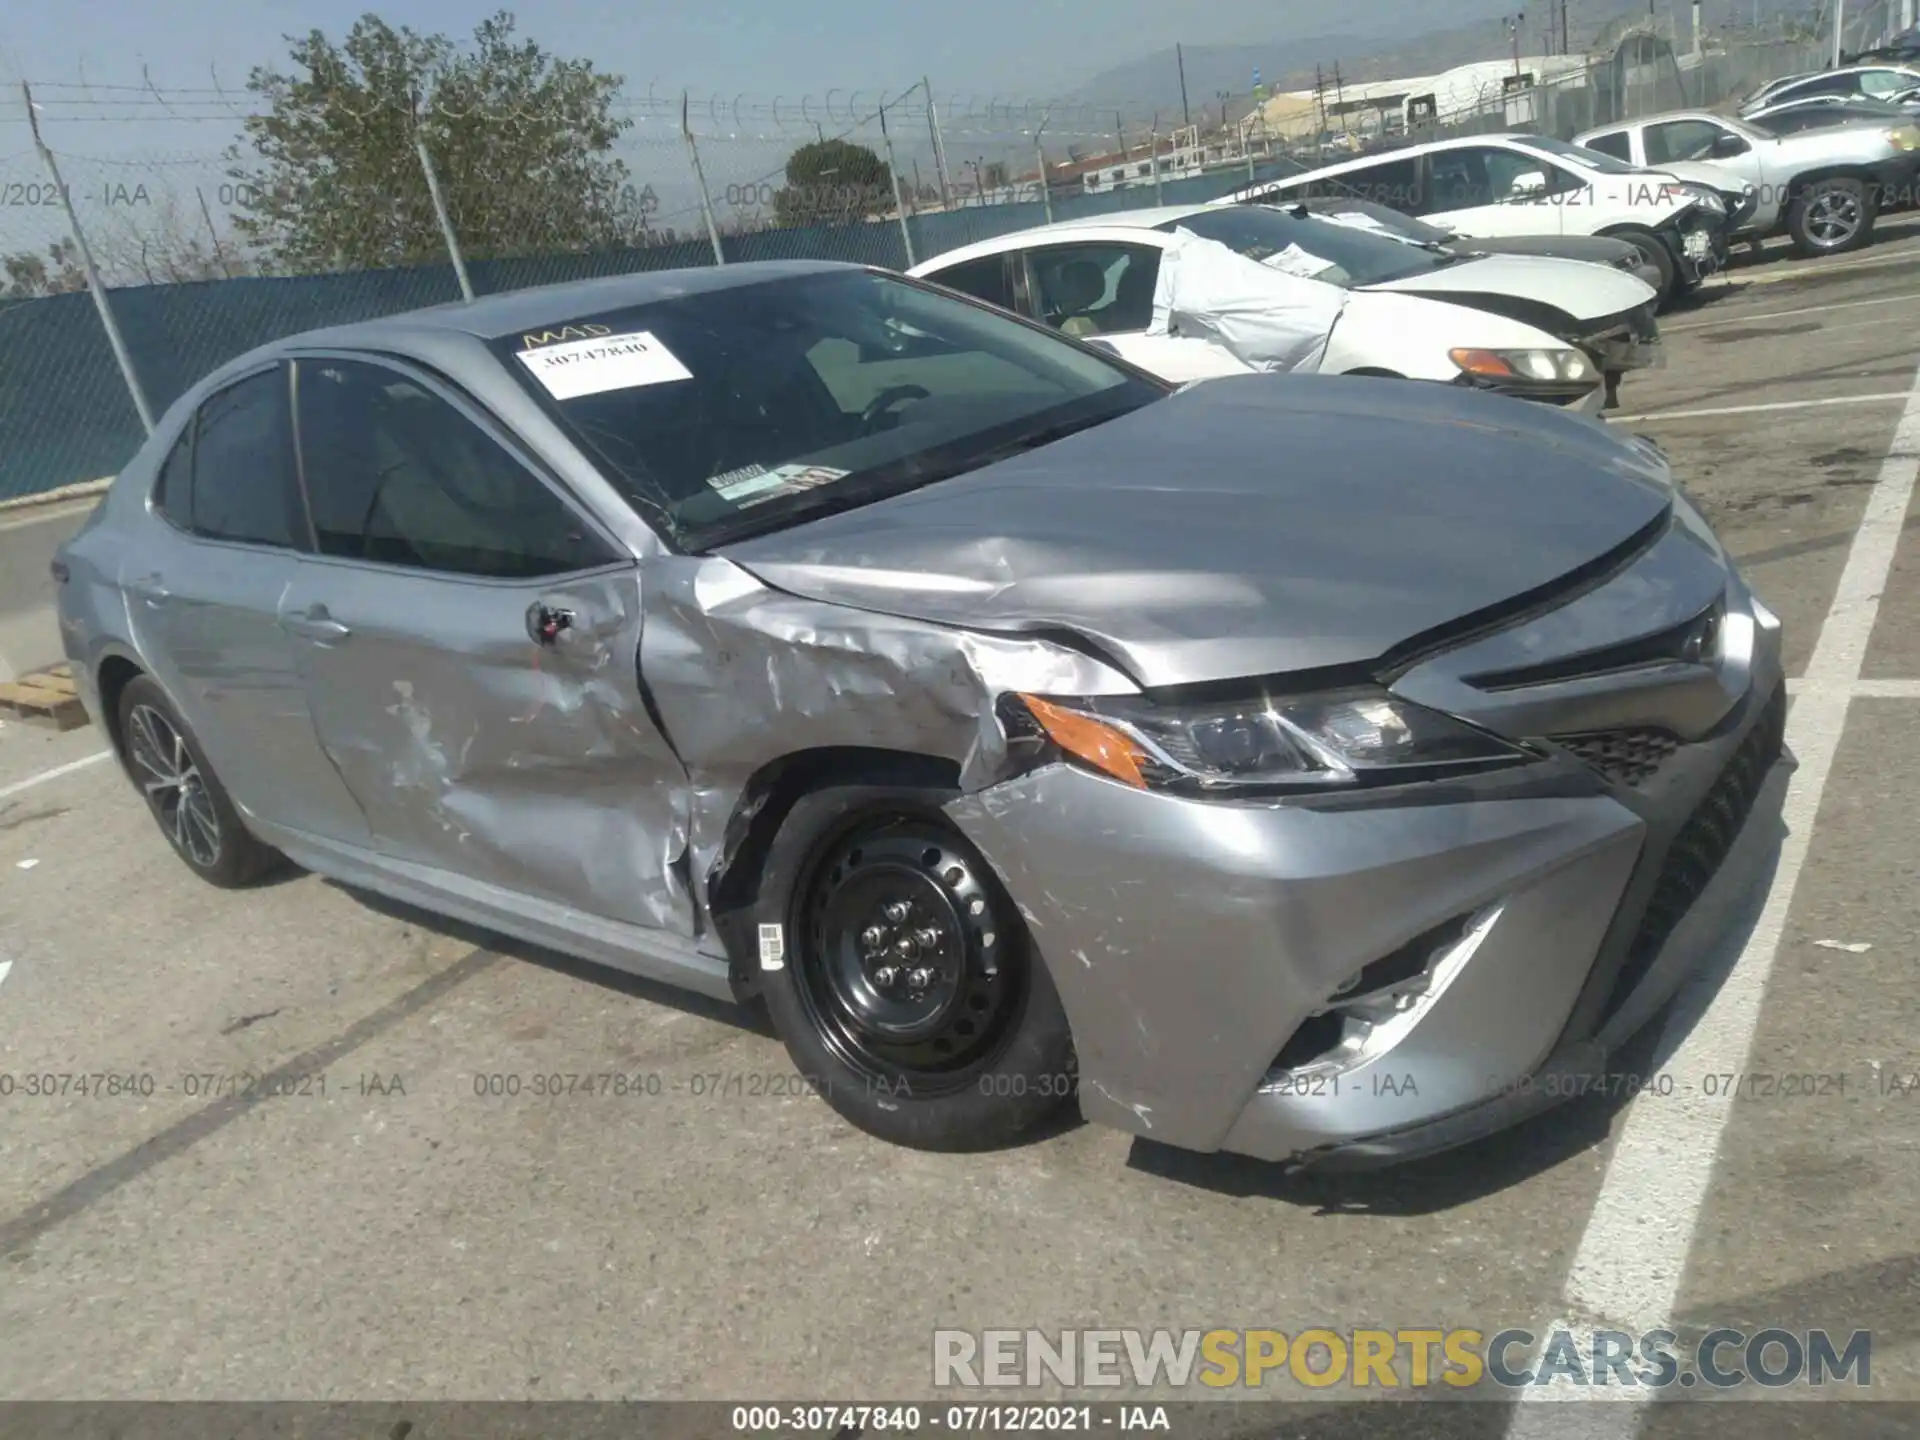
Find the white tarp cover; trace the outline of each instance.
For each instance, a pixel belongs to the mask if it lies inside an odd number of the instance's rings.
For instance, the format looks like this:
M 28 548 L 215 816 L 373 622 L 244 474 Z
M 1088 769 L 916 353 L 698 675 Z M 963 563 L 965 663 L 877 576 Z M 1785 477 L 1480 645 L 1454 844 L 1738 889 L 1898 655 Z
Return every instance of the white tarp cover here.
M 1314 371 L 1320 363 L 1331 331 L 1346 302 L 1347 292 L 1333 285 L 1288 274 L 1240 254 L 1224 244 L 1179 229 L 1164 254 L 1158 271 L 1151 334 L 1211 340 L 1252 368 L 1268 372 Z
M 1420 244 L 1402 231 L 1388 227 L 1372 216 L 1360 211 L 1315 211 L 1316 218 L 1329 223 L 1337 224 L 1398 240 L 1409 245 Z

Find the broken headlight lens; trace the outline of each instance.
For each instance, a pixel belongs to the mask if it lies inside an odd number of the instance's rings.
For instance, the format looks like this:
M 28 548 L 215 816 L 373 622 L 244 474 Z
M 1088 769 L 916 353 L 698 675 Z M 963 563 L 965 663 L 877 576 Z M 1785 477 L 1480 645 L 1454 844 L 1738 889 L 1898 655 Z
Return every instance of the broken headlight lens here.
M 1142 789 L 1197 789 L 1349 786 L 1410 781 L 1523 763 L 1531 753 L 1485 731 L 1372 687 L 1304 696 L 1255 697 L 1245 701 L 1165 707 L 1131 697 L 1065 700 L 1019 695 L 1020 704 L 1063 751 L 1095 769 Z

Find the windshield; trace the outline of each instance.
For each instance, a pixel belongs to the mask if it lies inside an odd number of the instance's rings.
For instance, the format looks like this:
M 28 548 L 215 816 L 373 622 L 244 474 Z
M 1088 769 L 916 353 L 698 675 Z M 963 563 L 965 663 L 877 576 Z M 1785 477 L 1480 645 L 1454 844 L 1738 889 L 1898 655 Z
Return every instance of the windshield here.
M 1598 151 L 1561 141 L 1555 138 L 1528 135 L 1507 137 L 1514 143 L 1537 152 L 1575 162 L 1599 173 L 1619 175 L 1641 173 L 1640 168 Z
M 1412 247 L 1404 242 L 1351 227 L 1264 206 L 1232 206 L 1202 211 L 1156 227 L 1166 232 L 1185 231 L 1225 245 L 1240 254 L 1278 270 L 1348 288 L 1379 284 L 1436 269 L 1458 258 Z
M 500 358 L 568 429 L 635 509 L 684 549 L 700 549 L 929 484 L 1148 404 L 1170 389 L 1017 319 L 896 277 L 851 269 L 740 285 L 585 317 L 559 317 L 548 327 L 491 342 Z

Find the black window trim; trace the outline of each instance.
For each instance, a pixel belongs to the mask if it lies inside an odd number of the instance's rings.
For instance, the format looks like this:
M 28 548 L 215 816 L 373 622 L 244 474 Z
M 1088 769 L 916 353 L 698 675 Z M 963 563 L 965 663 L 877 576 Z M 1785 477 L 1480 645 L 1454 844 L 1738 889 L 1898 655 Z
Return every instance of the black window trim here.
M 1007 248 L 990 253 L 952 261 L 938 270 L 928 272 L 918 278 L 930 283 L 952 289 L 952 293 L 997 310 L 1002 308 L 968 291 L 950 286 L 943 276 L 957 270 L 992 260 L 999 260 L 1003 279 L 1015 306 L 1001 313 L 1023 314 L 1021 307 L 1025 298 L 1018 284 L 1019 267 L 1015 263 L 1019 253 L 1018 249 Z
M 148 512 L 181 536 L 196 543 L 221 546 L 256 553 L 281 556 L 309 554 L 313 544 L 310 522 L 304 534 L 299 533 L 299 521 L 307 519 L 303 492 L 297 493 L 301 503 L 298 513 L 291 516 L 296 531 L 289 545 L 211 535 L 198 528 L 192 487 L 189 492 L 188 528 L 182 529 L 165 512 L 156 497 L 168 463 L 182 438 L 187 440 L 187 472 L 191 488 L 197 479 L 198 437 L 205 408 L 240 385 L 278 369 L 289 375 L 288 387 L 282 397 L 287 407 L 289 446 L 293 446 L 293 402 L 291 388 L 291 366 L 284 355 L 276 355 L 237 372 L 203 394 L 189 409 L 185 423 L 170 435 L 164 455 L 145 496 Z M 297 470 L 297 449 L 289 472 Z
M 511 427 L 451 379 L 409 357 L 378 350 L 298 346 L 284 356 L 296 377 L 302 364 L 332 360 L 372 365 L 413 383 L 448 405 L 497 445 L 537 483 L 543 487 L 610 552 L 610 559 L 573 569 L 532 577 L 502 577 L 320 553 L 312 523 L 304 454 L 298 438 L 297 377 L 293 383 L 296 469 L 303 515 L 307 516 L 311 541 L 306 558 L 334 566 L 509 588 L 535 589 L 636 567 L 640 562 L 628 546 L 543 463 Z

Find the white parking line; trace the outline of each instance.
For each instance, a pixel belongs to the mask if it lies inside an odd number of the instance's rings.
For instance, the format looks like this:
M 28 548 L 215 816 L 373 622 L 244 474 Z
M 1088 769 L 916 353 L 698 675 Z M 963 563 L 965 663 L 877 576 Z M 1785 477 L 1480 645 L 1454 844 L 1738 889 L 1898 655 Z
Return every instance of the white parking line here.
M 1715 990 L 1707 977 L 1693 982 L 1677 1001 L 1660 1044 L 1676 1074 L 1738 1073 L 1746 1069 L 1764 996 L 1811 843 L 1811 833 L 1835 758 L 1920 469 L 1920 379 L 1919 374 L 1869 500 L 1787 724 L 1787 741 L 1795 762 L 1782 805 L 1786 829 L 1769 893 L 1738 960 Z M 1629 1107 L 1562 1295 L 1569 1315 L 1640 1332 L 1669 1327 L 1733 1102 L 1731 1096 L 1692 1092 Z M 1541 1406 L 1524 1404 L 1516 1408 L 1508 1436 L 1567 1435 L 1564 1412 L 1554 1421 Z M 1594 1433 L 1633 1434 L 1646 1392 L 1613 1391 L 1636 1402 L 1591 1415 Z M 1523 1391 L 1525 1398 L 1561 1399 L 1551 1386 Z
M 1920 303 L 1920 291 L 1902 295 L 1878 297 L 1866 300 L 1838 302 L 1778 311 L 1755 313 L 1733 313 L 1720 317 L 1689 324 L 1659 327 L 1662 334 L 1682 333 L 1846 309 L 1880 307 L 1903 302 Z
M 1811 400 L 1764 403 L 1740 406 L 1659 411 L 1620 416 L 1608 416 L 1608 421 L 1613 424 L 1688 418 L 1698 418 L 1787 411 L 1800 409 L 1881 403 L 1904 402 L 1909 399 L 1909 391 L 1823 398 Z
M 1879 699 L 1920 700 L 1920 680 L 1902 679 L 1862 679 L 1845 688 L 1853 699 Z M 1804 680 L 1794 679 L 1788 682 L 1789 694 L 1796 696 L 1812 692 L 1823 692 L 1833 687 L 1817 683 L 1810 685 Z
M 0 802 L 17 794 L 111 758 L 113 751 L 103 750 L 12 783 L 0 786 Z

